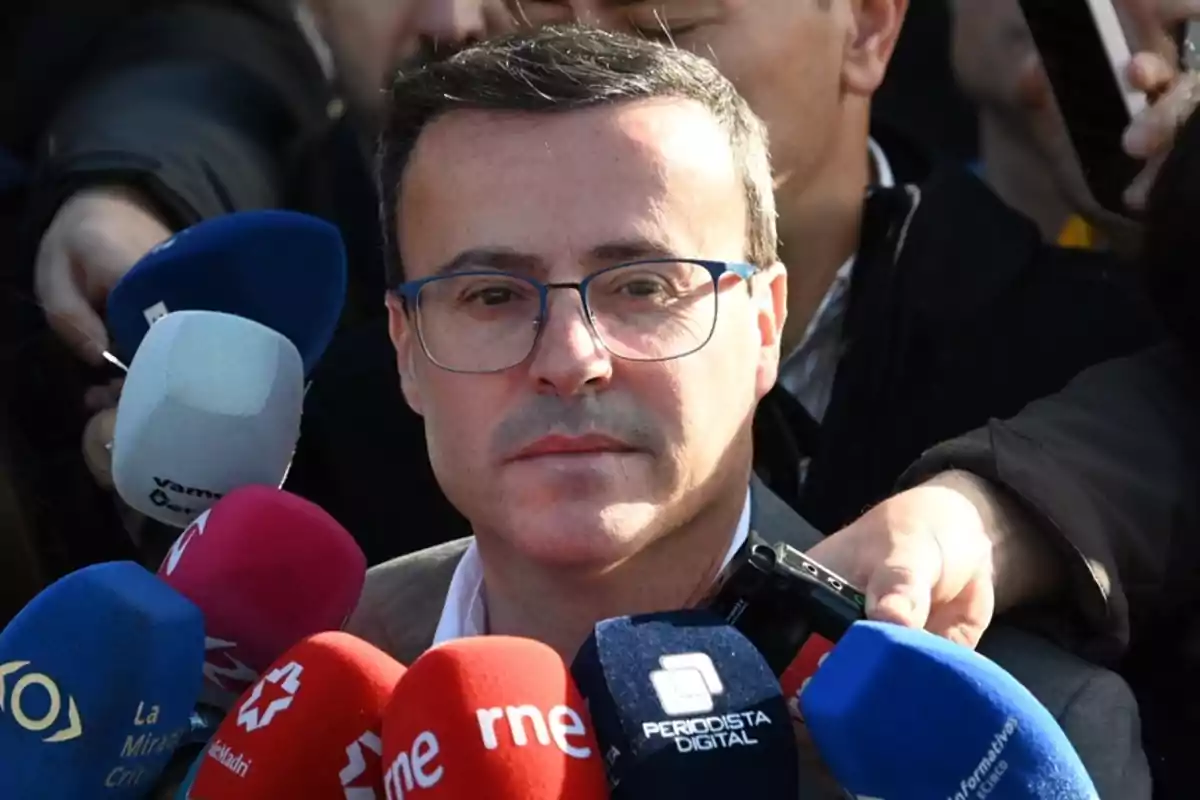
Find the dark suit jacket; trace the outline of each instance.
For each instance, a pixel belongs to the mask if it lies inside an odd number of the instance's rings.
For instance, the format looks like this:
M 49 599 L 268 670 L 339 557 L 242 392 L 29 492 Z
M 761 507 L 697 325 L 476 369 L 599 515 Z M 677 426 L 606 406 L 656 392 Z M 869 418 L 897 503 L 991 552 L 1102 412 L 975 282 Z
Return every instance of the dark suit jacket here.
M 985 638 L 979 649 L 1023 682 L 1057 718 L 1091 773 L 1103 799 L 1138 800 L 1150 797 L 1149 771 L 1140 743 L 1140 722 L 1136 703 L 1126 684 L 1119 676 L 1083 661 L 1043 639 L 998 625 Z M 431 646 L 452 576 L 470 540 L 460 539 L 372 567 L 359 606 L 347 625 L 347 630 L 377 646 L 407 665 Z M 820 534 L 756 480 L 752 488 L 751 537 L 771 542 L 782 541 L 806 550 L 820 540 Z M 808 774 L 805 797 L 835 797 L 815 774 Z
M 1146 724 L 1146 739 L 1163 797 L 1173 798 L 1192 792 L 1192 772 L 1200 735 L 1200 689 L 1195 678 L 1200 672 L 1200 472 L 1200 381 L 1191 358 L 1181 347 L 1167 345 L 1100 365 L 1082 373 L 1063 392 L 1031 404 L 1009 420 L 993 420 L 983 427 L 933 448 L 903 477 L 908 486 L 948 468 L 966 469 L 1005 487 L 1021 499 L 1048 539 L 1069 555 L 1066 582 L 1083 618 L 1090 658 L 1119 664 L 1138 696 Z

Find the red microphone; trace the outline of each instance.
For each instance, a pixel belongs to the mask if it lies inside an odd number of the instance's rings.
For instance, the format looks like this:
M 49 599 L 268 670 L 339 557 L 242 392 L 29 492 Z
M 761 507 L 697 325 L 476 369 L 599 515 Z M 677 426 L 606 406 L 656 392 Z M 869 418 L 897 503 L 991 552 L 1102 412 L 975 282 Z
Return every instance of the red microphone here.
M 198 606 L 204 612 L 206 628 L 205 701 L 226 710 L 247 687 L 258 679 L 260 671 L 307 635 L 341 628 L 359 600 L 365 579 L 366 559 L 355 541 L 335 519 L 315 504 L 287 492 L 265 486 L 246 486 L 230 492 L 195 520 L 177 539 L 157 572 L 159 577 Z
M 531 640 L 497 636 L 463 638 L 431 649 L 415 661 L 401 680 L 383 716 L 384 785 L 388 800 L 411 798 L 425 800 L 607 800 L 609 793 L 603 762 L 585 703 L 562 659 L 548 646 Z
M 378 649 L 344 632 L 330 632 L 309 637 L 284 654 L 243 697 L 222 723 L 209 744 L 188 795 L 189 800 L 261 800 L 265 798 L 304 798 L 308 800 L 374 800 L 383 794 L 380 728 L 382 714 L 405 668 Z

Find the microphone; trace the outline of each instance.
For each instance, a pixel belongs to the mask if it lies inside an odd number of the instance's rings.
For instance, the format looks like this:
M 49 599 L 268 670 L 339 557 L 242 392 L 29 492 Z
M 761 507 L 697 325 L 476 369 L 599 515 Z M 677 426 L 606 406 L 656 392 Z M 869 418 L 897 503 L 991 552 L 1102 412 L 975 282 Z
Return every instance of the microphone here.
M 200 684 L 204 650 L 203 618 L 199 609 L 135 562 L 113 562 L 90 566 L 63 577 L 38 594 L 0 634 L 0 752 L 4 757 L 0 776 L 0 798 L 143 798 L 181 741 L 187 736 Z
M 1054 718 L 1014 677 L 980 654 L 930 633 L 877 622 L 858 622 L 849 629 L 799 695 L 799 703 L 813 741 L 837 780 L 853 794 L 897 800 L 975 800 L 1086 800 L 1099 797 L 1081 761 Z
M 148 332 L 131 364 L 118 404 L 112 444 L 112 478 L 118 494 L 130 507 L 156 521 L 182 528 L 233 488 L 254 484 L 280 486 L 298 440 L 304 389 L 303 369 L 297 349 L 282 335 L 258 323 L 227 314 L 205 311 L 181 311 L 165 316 Z
M 143 257 L 111 290 L 107 303 L 107 322 L 119 352 L 127 361 L 134 357 L 152 324 L 172 311 L 199 310 L 222 312 L 255 321 L 287 337 L 301 353 L 306 375 L 323 353 L 338 323 L 346 297 L 347 270 L 345 248 L 338 228 L 320 219 L 291 211 L 270 210 L 232 213 L 201 222 L 176 234 Z
M 169 787 L 164 786 L 161 794 L 157 796 L 154 800 L 189 800 L 197 775 L 207 756 L 207 750 L 203 750 L 190 764 L 189 768 L 174 792 L 169 791 Z
M 183 736 L 168 762 L 159 775 L 153 787 L 145 797 L 149 800 L 173 800 L 179 791 L 185 791 L 182 787 L 190 786 L 194 778 L 194 774 L 211 738 L 222 721 L 224 715 L 218 710 L 201 704 L 192 713 L 188 730 Z
M 158 571 L 161 579 L 197 605 L 205 615 L 207 660 L 204 665 L 204 701 L 226 710 L 238 696 L 259 679 L 259 673 L 299 641 L 320 632 L 340 629 L 357 604 L 365 582 L 366 558 L 351 535 L 319 506 L 285 491 L 264 486 L 249 486 L 233 490 L 200 516 L 174 542 Z
M 601 748 L 606 755 L 613 800 L 667 797 L 744 797 L 756 800 L 795 800 L 800 791 L 798 756 L 790 716 L 779 685 L 767 663 L 748 639 L 711 612 L 696 610 L 614 618 L 600 622 L 573 661 L 572 672 L 589 705 Z
M 584 702 L 561 658 L 549 647 L 536 641 L 500 636 L 462 638 L 430 649 L 414 662 L 398 686 L 383 716 L 384 786 L 388 800 L 418 797 L 427 800 L 505 800 L 606 800 L 608 795 L 601 756 Z
M 279 658 L 226 718 L 211 741 L 187 796 L 193 800 L 259 800 L 263 798 L 304 798 L 308 800 L 374 800 L 382 789 L 380 726 L 382 714 L 405 667 L 368 643 L 342 632 L 326 632 L 305 639 Z

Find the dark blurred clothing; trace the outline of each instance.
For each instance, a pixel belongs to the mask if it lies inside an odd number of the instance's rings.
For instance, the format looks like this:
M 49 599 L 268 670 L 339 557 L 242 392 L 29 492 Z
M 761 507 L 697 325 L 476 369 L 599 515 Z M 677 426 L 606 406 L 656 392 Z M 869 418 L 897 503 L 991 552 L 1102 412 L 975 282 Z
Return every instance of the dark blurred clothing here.
M 1062 392 L 1034 403 L 1006 421 L 993 420 L 977 430 L 932 448 L 905 474 L 901 485 L 913 485 L 945 469 L 963 469 L 991 480 L 1019 497 L 1046 538 L 1056 544 L 1070 568 L 1068 590 L 1074 617 L 1054 636 L 1099 662 L 1118 666 L 1139 697 L 1147 750 L 1156 782 L 1156 797 L 1179 798 L 1194 795 L 1194 755 L 1200 744 L 1200 487 L 1200 379 L 1195 358 L 1170 343 L 1084 372 Z
M 56 340 L 33 302 L 31 267 L 41 234 L 63 200 L 85 187 L 114 184 L 137 187 L 174 228 L 232 211 L 279 207 L 317 214 L 340 225 L 352 264 L 347 321 L 380 314 L 383 286 L 376 207 L 361 139 L 284 0 L 53 0 L 43 5 L 25 4 L 20 33 L 10 31 L 0 87 L 0 143 L 31 171 L 32 185 L 7 194 L 6 256 L 0 269 L 3 318 L 0 322 L 0 355 L 6 375 L 22 377 L 0 387 L 0 409 L 12 430 L 4 460 L 15 466 L 7 477 L 21 506 L 25 537 L 34 541 L 48 578 L 99 560 L 136 556 L 113 509 L 113 497 L 95 486 L 80 457 L 80 436 L 87 414 L 81 401 L 86 388 L 113 375 L 81 366 Z M 17 213 L 25 220 L 18 230 L 12 222 Z
M 1030 401 L 1057 391 L 1085 367 L 1144 348 L 1161 337 L 1151 309 L 1140 297 L 1136 276 L 1105 254 L 1044 245 L 1034 224 L 1002 203 L 978 178 L 965 169 L 948 167 L 938 170 L 920 186 L 875 190 L 869 199 L 842 337 L 842 350 L 829 406 L 820 425 L 778 384 L 760 406 L 756 428 L 756 462 L 768 485 L 822 531 L 833 532 L 891 494 L 897 476 L 929 446 L 985 423 L 991 417 L 1013 415 Z
M 872 100 L 874 119 L 897 128 L 928 152 L 937 154 L 939 160 L 959 164 L 972 163 L 978 155 L 976 114 L 974 106 L 958 88 L 951 60 L 951 14 L 947 0 L 919 0 L 910 2 L 902 31 L 884 81 Z

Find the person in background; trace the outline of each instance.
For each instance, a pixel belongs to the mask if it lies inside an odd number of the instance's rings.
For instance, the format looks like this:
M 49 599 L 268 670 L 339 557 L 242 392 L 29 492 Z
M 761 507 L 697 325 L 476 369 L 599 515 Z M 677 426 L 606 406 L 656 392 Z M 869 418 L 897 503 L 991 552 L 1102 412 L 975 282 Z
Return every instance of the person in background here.
M 1200 115 L 1192 114 L 1149 194 L 1141 271 L 1171 338 L 1161 346 L 1088 369 L 1061 392 L 1031 404 L 1018 414 L 932 447 L 899 480 L 898 493 L 813 549 L 812 554 L 866 586 L 896 585 L 895 610 L 912 625 L 941 625 L 952 618 L 969 639 L 987 627 L 993 606 L 1040 606 L 1044 622 L 1056 613 L 1052 636 L 1083 655 L 1121 670 L 1139 697 L 1157 798 L 1185 797 L 1194 789 L 1194 755 L 1200 744 L 1200 688 L 1200 510 L 1196 489 L 1200 482 L 1200 284 L 1191 255 L 1200 247 L 1194 219 L 1200 212 Z M 1020 557 L 1007 543 L 1013 537 L 1042 545 Z M 1022 574 L 1016 582 L 999 578 L 1003 572 Z
M 961 87 L 977 105 L 979 114 L 979 172 L 991 189 L 1009 205 L 1036 223 L 1047 241 L 1073 248 L 1123 247 L 1126 223 L 1098 206 L 1092 198 L 1018 0 L 953 0 L 952 56 L 955 74 Z M 1200 4 L 1188 2 L 1149 4 L 1141 0 L 1116 4 L 1134 41 L 1161 49 L 1174 60 L 1178 50 L 1170 37 L 1152 31 L 1175 30 L 1200 8 Z M 1161 64 L 1146 52 L 1131 66 L 1141 86 L 1153 79 Z M 1131 190 L 1129 197 L 1135 211 L 1141 207 L 1153 170 L 1148 170 Z M 1146 145 L 1133 138 L 1135 155 L 1147 155 Z M 1165 105 L 1175 104 L 1176 98 L 1169 98 Z
M 1031 36 L 1017 0 L 953 0 L 952 52 L 955 75 L 964 92 L 977 104 L 979 119 L 979 172 L 998 197 L 1036 223 L 1047 241 L 1070 247 L 1096 247 L 1096 230 L 1077 212 L 1086 195 L 1086 184 Z
M 80 457 L 80 439 L 88 416 L 115 404 L 120 378 L 99 356 L 109 343 L 100 311 L 108 291 L 149 249 L 183 227 L 220 214 L 258 208 L 289 208 L 323 216 L 339 225 L 350 254 L 351 283 L 346 322 L 381 316 L 382 270 L 368 158 L 376 109 L 367 85 L 373 69 L 377 88 L 397 65 L 414 64 L 491 32 L 493 1 L 341 0 L 304 6 L 285 0 L 202 0 L 195 2 L 120 0 L 84 4 L 61 0 L 26 9 L 3 57 L 10 66 L 1 85 L 0 143 L 32 176 L 13 204 L 25 218 L 3 268 L 4 311 L 0 341 L 6 374 L 23 375 L 0 390 L 0 411 L 6 418 L 4 493 L 14 498 L 15 531 L 36 551 L 47 579 L 95 561 L 137 557 L 113 509 L 112 498 L 90 479 L 107 468 L 94 460 L 96 442 L 85 443 L 90 461 Z M 380 46 L 377 64 L 358 65 L 353 38 L 368 30 Z M 380 6 L 404 12 L 385 29 L 369 17 Z M 419 505 L 427 495 L 414 491 L 411 501 Z M 349 56 L 335 63 L 330 50 Z
M 721 68 L 768 126 L 776 175 L 781 246 L 789 282 L 789 314 L 783 335 L 780 380 L 757 410 L 755 469 L 775 492 L 823 531 L 835 530 L 887 495 L 904 468 L 928 446 L 999 416 L 1011 415 L 1031 400 L 1059 389 L 1084 367 L 1146 347 L 1160 336 L 1156 322 L 1114 255 L 1058 249 L 1045 243 L 1039 230 L 961 165 L 905 174 L 885 129 L 872 118 L 872 99 L 886 72 L 908 5 L 904 0 L 756 0 L 750 4 L 685 0 L 646 2 L 513 0 L 517 24 L 530 26 L 575 20 L 666 42 L 709 58 Z M 464 532 L 461 515 L 409 517 L 400 531 L 388 496 L 399 475 L 383 466 L 393 452 L 412 457 L 402 475 L 430 474 L 422 456 L 390 430 L 395 424 L 395 372 L 383 323 L 377 322 L 334 343 L 340 354 L 312 388 L 330 413 L 308 414 L 293 473 L 293 486 L 338 516 L 371 546 L 371 559 L 406 552 L 414 530 Z
M 775 383 L 787 308 L 788 277 L 779 257 L 764 126 L 713 65 L 679 49 L 586 27 L 551 27 L 486 42 L 397 80 L 378 160 L 390 281 L 389 328 L 405 399 L 426 420 L 428 451 L 441 487 L 470 522 L 475 535 L 374 566 L 347 629 L 408 664 L 432 644 L 473 635 L 515 635 L 545 641 L 569 662 L 597 622 L 607 617 L 692 606 L 705 594 L 719 570 L 753 541 L 783 541 L 805 549 L 821 537 L 752 475 L 754 407 Z M 1145 798 L 1145 765 L 1137 744 L 1136 710 L 1118 679 L 1039 640 L 1013 633 L 989 638 L 983 651 L 1019 675 L 1061 721 L 1107 797 Z M 840 797 L 807 754 L 808 797 Z

